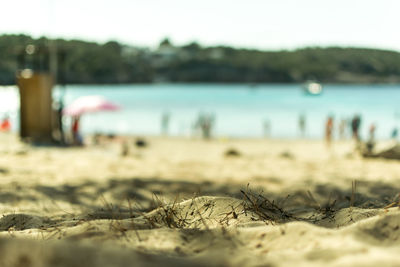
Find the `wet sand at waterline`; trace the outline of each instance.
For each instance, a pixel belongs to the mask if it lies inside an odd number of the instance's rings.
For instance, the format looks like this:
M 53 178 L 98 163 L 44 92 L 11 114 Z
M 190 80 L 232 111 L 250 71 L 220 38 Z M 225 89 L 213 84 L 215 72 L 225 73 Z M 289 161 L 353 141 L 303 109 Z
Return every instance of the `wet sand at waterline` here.
M 210 141 L 176 138 L 146 138 L 148 146 L 138 148 L 133 137 L 127 139 L 127 144 L 123 146 L 120 139 L 82 148 L 32 147 L 19 142 L 14 135 L 1 134 L 0 143 L 0 266 L 294 266 L 359 266 L 396 265 L 400 251 L 400 212 L 398 206 L 400 187 L 400 162 L 380 159 L 363 159 L 353 152 L 353 145 L 350 141 L 336 142 L 329 151 L 322 141 L 306 140 L 214 140 Z

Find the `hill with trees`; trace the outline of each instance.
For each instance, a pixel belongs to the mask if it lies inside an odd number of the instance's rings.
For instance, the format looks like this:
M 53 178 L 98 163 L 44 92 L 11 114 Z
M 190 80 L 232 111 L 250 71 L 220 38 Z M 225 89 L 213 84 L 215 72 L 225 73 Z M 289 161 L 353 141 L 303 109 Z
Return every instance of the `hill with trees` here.
M 56 39 L 51 42 L 58 48 L 59 74 L 60 80 L 69 84 L 108 84 L 131 83 L 169 82 L 238 83 L 300 83 L 310 79 L 314 79 L 324 83 L 400 83 L 400 53 L 394 51 L 360 48 L 328 47 L 329 48 L 311 47 L 294 50 L 270 51 L 264 51 L 248 49 L 238 49 L 226 46 L 204 47 L 195 42 L 181 46 L 175 46 L 167 39 L 163 40 L 157 49 L 142 48 L 126 45 L 113 41 L 102 44 L 78 40 L 70 40 Z M 44 38 L 35 39 L 25 35 L 1 35 L 0 40 L 0 84 L 14 84 L 16 69 L 30 67 L 40 70 L 45 70 L 48 57 L 47 48 L 51 40 Z M 36 48 L 38 60 L 20 60 L 26 56 L 25 50 L 27 45 L 32 45 Z

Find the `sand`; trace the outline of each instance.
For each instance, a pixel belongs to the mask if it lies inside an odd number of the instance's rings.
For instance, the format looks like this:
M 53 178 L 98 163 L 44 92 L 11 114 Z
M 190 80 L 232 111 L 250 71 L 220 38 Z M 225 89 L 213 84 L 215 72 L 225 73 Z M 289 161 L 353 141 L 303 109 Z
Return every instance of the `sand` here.
M 294 266 L 394 266 L 399 264 L 400 244 L 400 212 L 399 208 L 400 176 L 400 165 L 398 161 L 375 158 L 365 159 L 354 153 L 351 141 L 337 141 L 328 149 L 322 141 L 306 140 L 223 139 L 207 141 L 191 139 L 150 137 L 146 139 L 148 146 L 137 148 L 133 137 L 123 139 L 103 140 L 100 144 L 73 148 L 29 146 L 18 141 L 17 136 L 2 133 L 0 140 L 0 266 Z

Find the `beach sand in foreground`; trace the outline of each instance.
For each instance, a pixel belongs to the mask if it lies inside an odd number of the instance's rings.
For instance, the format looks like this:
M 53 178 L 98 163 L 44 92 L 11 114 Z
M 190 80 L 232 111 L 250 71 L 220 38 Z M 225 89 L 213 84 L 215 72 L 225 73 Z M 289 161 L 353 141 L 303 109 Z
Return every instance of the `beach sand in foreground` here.
M 116 140 L 82 148 L 32 147 L 19 142 L 15 136 L 2 134 L 0 140 L 0 208 L 3 216 L 0 220 L 0 266 L 294 266 L 358 266 L 395 265 L 400 251 L 400 212 L 398 206 L 400 187 L 400 165 L 396 160 L 364 159 L 353 152 L 353 145 L 350 141 L 336 142 L 329 150 L 322 141 L 308 140 L 214 140 L 208 141 L 177 138 L 147 138 L 148 147 L 136 147 L 133 137 L 128 139 L 124 149 L 120 141 Z

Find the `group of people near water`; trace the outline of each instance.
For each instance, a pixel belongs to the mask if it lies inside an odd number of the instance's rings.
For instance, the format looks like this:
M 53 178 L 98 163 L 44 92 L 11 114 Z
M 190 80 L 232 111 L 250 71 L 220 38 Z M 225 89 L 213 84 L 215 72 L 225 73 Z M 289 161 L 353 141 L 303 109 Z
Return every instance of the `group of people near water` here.
M 324 124 L 324 140 L 329 147 L 335 135 L 341 140 L 345 139 L 350 136 L 357 142 L 361 142 L 361 135 L 360 131 L 362 122 L 362 117 L 360 114 L 356 114 L 350 119 L 343 118 L 336 122 L 334 116 L 330 114 L 327 117 Z M 201 112 L 192 125 L 192 131 L 193 135 L 197 136 L 199 135 L 205 139 L 208 139 L 212 137 L 215 126 L 216 120 L 215 114 Z M 307 127 L 307 118 L 305 113 L 300 113 L 298 120 L 299 137 L 303 138 L 306 137 Z M 167 136 L 171 119 L 171 115 L 168 111 L 161 114 L 161 134 Z M 272 126 L 270 118 L 265 118 L 262 123 L 264 136 L 267 137 L 271 137 L 271 130 Z M 375 143 L 375 133 L 377 127 L 375 123 L 370 123 L 368 130 L 368 137 L 365 142 Z M 391 133 L 391 138 L 396 139 L 398 135 L 398 129 L 394 128 Z M 333 133 L 337 130 L 337 134 Z
M 344 140 L 346 132 L 346 128 L 349 128 L 351 131 L 351 135 L 354 140 L 359 141 L 361 140 L 360 135 L 360 129 L 362 118 L 361 120 L 361 115 L 357 114 L 350 120 L 344 119 L 340 120 L 338 127 L 339 133 L 339 138 Z M 333 115 L 329 115 L 326 120 L 325 125 L 325 139 L 328 146 L 331 144 L 333 134 L 334 126 L 334 119 Z M 369 134 L 370 134 L 369 138 L 371 141 L 374 140 L 374 135 L 376 127 L 373 123 L 370 125 L 370 129 Z
M 200 112 L 192 125 L 192 132 L 194 136 L 200 135 L 201 137 L 205 139 L 209 139 L 212 137 L 215 124 L 216 120 L 216 117 L 214 113 L 210 113 Z M 171 118 L 171 114 L 168 112 L 163 112 L 161 115 L 161 134 L 165 136 L 166 135 L 168 135 L 169 131 L 169 127 Z
M 356 142 L 358 149 L 362 142 L 360 132 L 360 127 L 362 122 L 362 118 L 360 114 L 355 114 L 351 120 L 341 119 L 338 126 L 339 132 L 339 138 L 344 140 L 346 132 L 346 128 L 349 128 L 351 132 L 351 136 Z M 364 141 L 366 152 L 371 153 L 375 145 L 375 133 L 377 127 L 375 123 L 371 123 L 368 128 L 368 138 Z M 332 137 L 334 128 L 334 117 L 331 115 L 329 115 L 326 120 L 325 125 L 325 140 L 328 147 L 329 147 L 332 141 Z M 391 133 L 391 138 L 397 143 L 398 130 L 397 127 L 394 127 Z
M 200 113 L 198 117 L 193 126 L 194 133 L 200 131 L 201 135 L 204 139 L 210 139 L 211 137 L 213 128 L 215 124 L 216 119 L 214 114 L 210 113 Z

